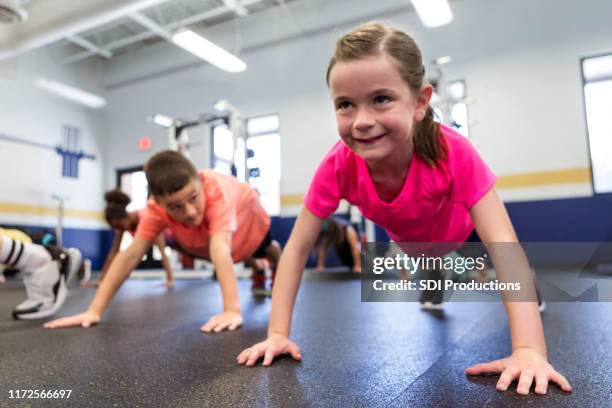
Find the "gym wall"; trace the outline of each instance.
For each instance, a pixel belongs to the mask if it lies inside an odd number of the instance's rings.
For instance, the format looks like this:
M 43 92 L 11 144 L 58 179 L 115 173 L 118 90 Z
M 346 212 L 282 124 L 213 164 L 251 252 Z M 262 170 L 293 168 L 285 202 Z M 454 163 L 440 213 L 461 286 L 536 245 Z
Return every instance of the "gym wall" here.
M 501 192 L 505 200 L 518 201 L 588 196 L 591 192 L 579 59 L 609 46 L 612 29 L 599 9 L 605 6 L 605 0 L 591 1 L 588 8 L 578 4 L 568 4 L 561 8 L 552 0 L 534 3 L 526 0 L 490 3 L 484 0 L 462 0 L 453 5 L 458 17 L 453 24 L 426 32 L 412 12 L 381 14 L 381 19 L 408 29 L 416 38 L 428 60 L 441 55 L 453 55 L 453 63 L 446 67 L 450 79 L 465 78 L 469 96 L 476 100 L 470 108 L 470 118 L 476 122 L 470 130 L 474 144 L 501 179 Z M 136 139 L 144 134 L 154 134 L 160 144 L 154 148 L 164 148 L 165 136 L 162 129 L 145 122 L 144 117 L 156 112 L 188 116 L 209 110 L 215 100 L 222 98 L 232 101 L 247 116 L 275 112 L 280 114 L 281 124 L 283 172 L 282 193 L 287 198 L 284 215 L 295 215 L 298 206 L 293 205 L 306 190 L 310 178 L 322 156 L 337 139 L 333 112 L 324 80 L 325 70 L 334 39 L 354 23 L 334 30 L 330 29 L 264 47 L 257 45 L 271 40 L 269 30 L 263 30 L 272 17 L 264 13 L 243 24 L 242 32 L 243 55 L 250 67 L 244 74 L 232 75 L 199 63 L 176 48 L 164 44 L 121 57 L 109 67 L 106 78 L 110 98 L 109 117 L 111 144 L 107 174 L 115 168 L 143 161 L 144 156 L 136 151 Z M 231 49 L 233 36 L 230 27 L 206 33 Z M 557 22 L 543 26 L 540 22 L 553 7 Z M 295 9 L 297 20 L 310 18 L 311 9 L 301 10 L 297 2 Z M 398 3 L 382 1 L 379 6 L 391 9 Z
M 54 229 L 58 220 L 58 202 L 52 199 L 53 194 L 67 197 L 64 238 L 66 246 L 77 245 L 97 266 L 104 227 L 101 213 L 102 207 L 104 154 L 103 147 L 106 123 L 104 114 L 69 102 L 54 96 L 34 86 L 36 78 L 43 76 L 103 93 L 97 84 L 99 72 L 95 64 L 83 64 L 79 66 L 59 66 L 45 49 L 22 55 L 14 59 L 0 62 L 0 151 L 0 162 L 2 166 L 2 175 L 0 183 L 0 225 L 20 226 L 30 229 Z M 57 146 L 62 144 L 62 133 L 65 125 L 79 128 L 83 150 L 96 159 L 81 159 L 78 166 L 79 178 L 62 177 L 62 156 L 50 148 L 44 148 L 39 145 Z M 22 142 L 6 140 L 12 138 Z

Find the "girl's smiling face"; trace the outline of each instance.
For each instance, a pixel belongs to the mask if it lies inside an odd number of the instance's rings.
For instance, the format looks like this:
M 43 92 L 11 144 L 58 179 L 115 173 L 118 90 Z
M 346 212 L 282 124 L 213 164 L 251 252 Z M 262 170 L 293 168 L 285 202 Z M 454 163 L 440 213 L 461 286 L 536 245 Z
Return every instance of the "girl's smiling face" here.
M 425 116 L 432 91 L 431 85 L 424 86 L 417 92 L 413 92 L 401 76 L 392 59 L 385 55 L 380 55 L 348 62 L 339 62 L 334 65 L 329 74 L 329 85 L 335 108 L 339 134 L 344 143 L 367 162 L 374 164 L 381 163 L 399 155 L 412 154 L 413 138 L 415 127 Z

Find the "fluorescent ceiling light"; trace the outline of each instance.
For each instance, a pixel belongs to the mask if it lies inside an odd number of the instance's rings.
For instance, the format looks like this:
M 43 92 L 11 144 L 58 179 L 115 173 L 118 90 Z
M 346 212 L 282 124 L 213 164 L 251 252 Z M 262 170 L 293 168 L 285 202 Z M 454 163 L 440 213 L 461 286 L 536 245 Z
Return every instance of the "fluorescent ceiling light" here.
M 435 59 L 434 62 L 437 65 L 444 65 L 450 63 L 452 60 L 453 59 L 449 56 L 443 56 Z
M 42 77 L 36 80 L 35 85 L 58 96 L 62 97 L 95 109 L 103 107 L 107 104 L 106 100 L 102 97 L 62 83 Z
M 166 115 L 160 114 L 155 114 L 153 117 L 153 122 L 157 124 L 164 127 L 169 127 L 173 125 L 174 121 L 175 120 Z
M 219 100 L 215 102 L 213 106 L 216 111 L 220 112 L 224 112 L 229 109 L 228 108 L 229 104 L 227 100 Z
M 234 73 L 246 70 L 247 66 L 244 62 L 235 56 L 201 36 L 190 30 L 184 30 L 173 35 L 172 39 L 173 43 L 179 46 L 223 70 Z
M 428 27 L 437 27 L 442 26 L 451 22 L 453 18 L 453 16 L 448 0 L 412 0 L 413 5 L 423 24 Z

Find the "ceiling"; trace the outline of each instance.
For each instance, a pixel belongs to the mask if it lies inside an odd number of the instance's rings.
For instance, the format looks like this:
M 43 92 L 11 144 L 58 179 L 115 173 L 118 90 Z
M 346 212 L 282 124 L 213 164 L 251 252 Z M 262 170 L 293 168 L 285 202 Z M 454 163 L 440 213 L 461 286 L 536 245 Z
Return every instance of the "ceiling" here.
M 29 11 L 29 20 L 17 27 L 1 27 L 4 31 L 13 35 L 13 43 L 0 48 L 0 60 L 3 56 L 2 51 L 9 57 L 42 46 L 48 46 L 55 60 L 67 64 L 91 58 L 109 59 L 168 39 L 171 33 L 185 26 L 198 29 L 213 26 L 276 7 L 282 8 L 284 13 L 291 13 L 287 4 L 296 0 L 143 0 L 137 1 L 89 0 L 77 3 L 63 0 L 21 0 L 21 5 Z M 69 12 L 63 12 L 69 4 L 73 17 L 68 17 Z M 81 12 L 75 7 L 89 7 Z M 82 17 L 89 14 L 89 18 Z

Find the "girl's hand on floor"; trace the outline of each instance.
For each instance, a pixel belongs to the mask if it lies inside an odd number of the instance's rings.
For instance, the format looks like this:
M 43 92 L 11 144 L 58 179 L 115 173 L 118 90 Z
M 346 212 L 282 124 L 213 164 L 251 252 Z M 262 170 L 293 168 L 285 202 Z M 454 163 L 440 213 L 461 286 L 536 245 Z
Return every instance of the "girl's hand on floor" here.
M 214 316 L 205 324 L 201 327 L 201 331 L 207 333 L 216 332 L 220 332 L 224 330 L 234 331 L 242 325 L 243 321 L 242 316 L 240 312 L 232 311 L 227 311 Z
M 290 354 L 293 359 L 300 361 L 301 359 L 301 355 L 299 347 L 287 337 L 281 334 L 272 334 L 264 341 L 256 344 L 251 347 L 244 350 L 238 355 L 236 360 L 238 364 L 243 364 L 246 366 L 254 366 L 259 358 L 264 357 L 263 366 L 267 366 L 271 365 L 274 358 L 280 355 L 286 354 Z
M 511 356 L 506 358 L 493 361 L 486 363 L 477 364 L 466 369 L 467 375 L 496 374 L 501 374 L 497 385 L 497 390 L 506 391 L 513 381 L 518 380 L 517 393 L 527 395 L 533 383 L 535 382 L 535 392 L 539 394 L 546 394 L 549 381 L 557 383 L 564 392 L 571 392 L 572 388 L 567 379 L 556 371 L 548 362 L 545 356 L 535 350 L 528 348 L 518 348 L 513 351 Z

